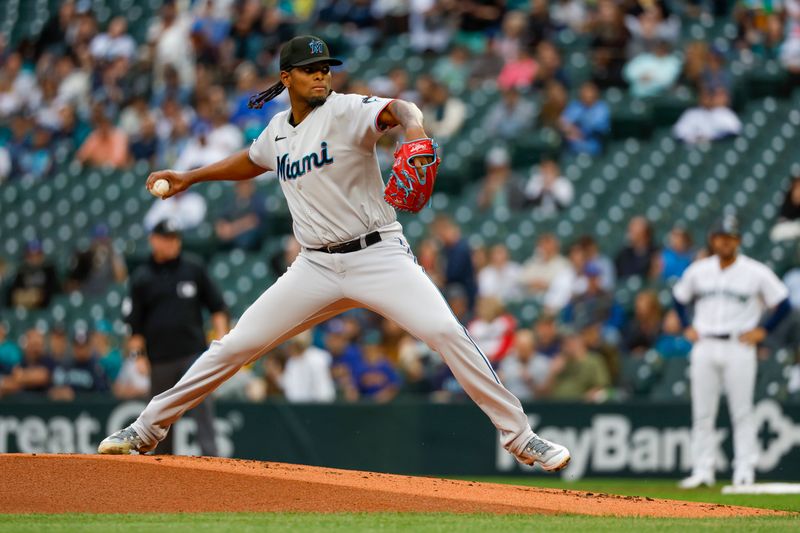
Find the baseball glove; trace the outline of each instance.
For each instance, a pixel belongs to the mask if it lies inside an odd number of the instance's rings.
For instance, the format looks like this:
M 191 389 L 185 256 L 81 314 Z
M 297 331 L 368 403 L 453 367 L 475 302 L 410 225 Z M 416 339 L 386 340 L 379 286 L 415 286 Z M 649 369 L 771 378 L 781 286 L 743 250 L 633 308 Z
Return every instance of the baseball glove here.
M 398 146 L 394 154 L 394 163 L 392 169 L 392 174 L 385 189 L 384 196 L 385 201 L 397 209 L 412 212 L 419 212 L 431 198 L 439 164 L 441 160 L 438 155 L 438 144 L 430 138 L 423 138 L 403 143 Z

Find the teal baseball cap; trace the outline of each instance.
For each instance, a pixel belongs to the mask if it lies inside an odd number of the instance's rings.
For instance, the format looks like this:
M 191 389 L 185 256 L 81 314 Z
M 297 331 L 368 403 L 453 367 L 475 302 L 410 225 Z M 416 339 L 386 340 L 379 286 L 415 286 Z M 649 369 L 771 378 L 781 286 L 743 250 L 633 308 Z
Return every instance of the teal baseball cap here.
M 326 62 L 331 65 L 341 65 L 343 61 L 330 57 L 329 50 L 327 44 L 321 39 L 312 35 L 301 35 L 293 38 L 282 46 L 280 54 L 280 70 L 287 71 L 294 67 L 304 66 L 319 62 Z

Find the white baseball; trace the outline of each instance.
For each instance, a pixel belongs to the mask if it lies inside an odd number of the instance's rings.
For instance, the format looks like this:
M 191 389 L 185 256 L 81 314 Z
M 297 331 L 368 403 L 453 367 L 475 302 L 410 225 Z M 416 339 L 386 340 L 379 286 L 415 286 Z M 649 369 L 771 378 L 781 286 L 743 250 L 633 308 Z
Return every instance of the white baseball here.
M 155 196 L 161 197 L 168 193 L 170 186 L 169 181 L 163 178 L 155 181 L 152 186 L 151 193 Z

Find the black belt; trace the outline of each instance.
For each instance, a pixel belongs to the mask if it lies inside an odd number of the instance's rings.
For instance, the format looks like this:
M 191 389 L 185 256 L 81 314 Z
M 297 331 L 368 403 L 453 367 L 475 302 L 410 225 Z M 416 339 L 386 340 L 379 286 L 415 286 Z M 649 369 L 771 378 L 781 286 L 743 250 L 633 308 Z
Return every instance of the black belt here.
M 706 334 L 702 335 L 703 338 L 707 338 L 719 340 L 730 340 L 735 338 L 736 337 L 732 334 Z
M 382 240 L 381 235 L 377 230 L 361 238 L 341 243 L 331 244 L 325 247 L 311 250 L 332 254 L 335 253 L 349 253 L 363 249 Z

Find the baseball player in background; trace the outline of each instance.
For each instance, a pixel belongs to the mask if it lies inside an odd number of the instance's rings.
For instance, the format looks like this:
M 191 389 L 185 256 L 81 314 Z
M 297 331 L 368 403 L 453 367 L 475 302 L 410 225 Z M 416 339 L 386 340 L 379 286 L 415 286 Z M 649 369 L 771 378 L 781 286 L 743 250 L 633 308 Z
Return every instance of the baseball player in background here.
M 726 216 L 711 229 L 710 240 L 712 256 L 693 262 L 673 288 L 676 309 L 685 329 L 685 337 L 693 343 L 690 370 L 693 426 L 691 447 L 693 468 L 690 476 L 680 482 L 680 488 L 691 489 L 715 483 L 715 454 L 717 447 L 714 429 L 721 391 L 726 393 L 733 430 L 734 457 L 733 484 L 738 486 L 754 484 L 758 454 L 757 431 L 753 418 L 753 400 L 757 367 L 756 347 L 790 312 L 787 289 L 775 274 L 765 265 L 738 253 L 740 238 L 737 220 L 732 216 Z M 764 308 L 775 308 L 763 325 L 759 325 Z M 694 303 L 694 315 L 690 326 L 686 307 Z
M 438 160 L 434 144 L 423 129 L 423 116 L 415 105 L 406 101 L 332 92 L 330 67 L 342 62 L 330 57 L 326 44 L 314 36 L 299 36 L 282 46 L 280 57 L 280 81 L 250 101 L 257 107 L 287 89 L 292 108 L 276 115 L 251 147 L 216 163 L 189 172 L 158 171 L 147 178 L 148 190 L 159 180 L 168 180 L 167 198 L 201 181 L 251 179 L 269 170 L 275 170 L 292 214 L 294 233 L 303 250 L 287 271 L 244 312 L 235 327 L 201 356 L 174 387 L 155 397 L 132 425 L 109 436 L 99 444 L 99 453 L 120 454 L 151 451 L 167 433 L 171 425 L 245 364 L 256 359 L 298 333 L 353 307 L 366 307 L 394 321 L 439 352 L 465 390 L 498 428 L 504 448 L 521 462 L 557 472 L 570 461 L 569 450 L 534 434 L 517 398 L 502 385 L 486 357 L 451 312 L 442 295 L 415 260 L 390 202 L 413 198 L 408 210 L 422 209 L 429 197 L 418 193 L 419 186 L 431 186 Z M 395 154 L 394 172 L 385 191 L 374 144 L 387 129 L 400 125 L 407 140 Z

